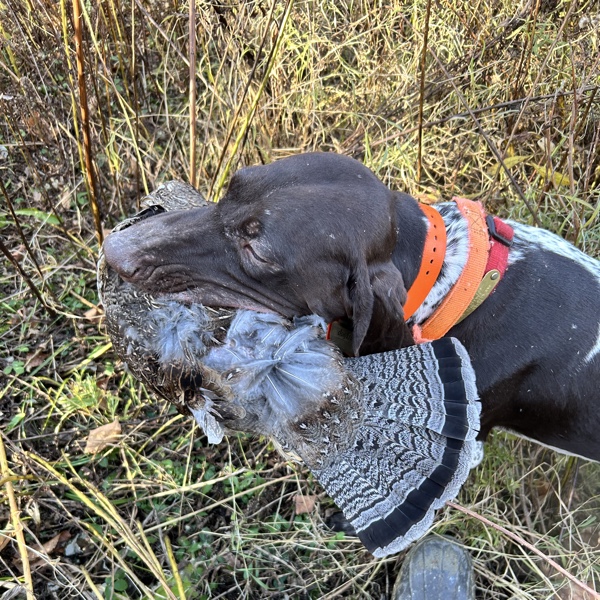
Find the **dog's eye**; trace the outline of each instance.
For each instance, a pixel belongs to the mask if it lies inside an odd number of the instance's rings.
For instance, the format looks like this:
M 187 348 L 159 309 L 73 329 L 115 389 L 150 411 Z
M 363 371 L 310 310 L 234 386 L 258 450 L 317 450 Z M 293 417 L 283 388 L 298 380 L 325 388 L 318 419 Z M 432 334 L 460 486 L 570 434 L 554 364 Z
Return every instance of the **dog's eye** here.
M 241 232 L 243 236 L 250 239 L 254 239 L 261 235 L 262 231 L 262 224 L 258 219 L 252 218 L 244 223 L 241 227 Z

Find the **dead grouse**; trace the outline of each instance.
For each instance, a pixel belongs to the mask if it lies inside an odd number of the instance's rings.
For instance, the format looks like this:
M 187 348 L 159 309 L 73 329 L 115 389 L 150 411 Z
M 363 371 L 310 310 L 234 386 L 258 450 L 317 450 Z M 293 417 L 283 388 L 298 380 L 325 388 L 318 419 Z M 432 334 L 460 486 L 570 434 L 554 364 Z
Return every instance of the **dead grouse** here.
M 116 351 L 136 376 L 159 395 L 192 413 L 212 444 L 219 442 L 228 430 L 268 435 L 286 455 L 302 460 L 352 523 L 365 547 L 377 557 L 398 552 L 427 531 L 433 521 L 434 511 L 456 495 L 467 477 L 477 446 L 480 406 L 477 400 L 474 374 L 466 351 L 458 341 L 448 338 L 395 351 L 344 360 L 336 347 L 324 339 L 319 317 L 300 317 L 292 322 L 278 315 L 242 310 L 205 307 L 197 303 L 147 295 L 121 279 L 100 256 L 98 272 L 99 291 L 105 310 L 107 328 Z M 119 228 L 162 211 L 186 209 L 204 202 L 191 186 L 172 181 L 150 196 L 144 212 L 121 224 Z

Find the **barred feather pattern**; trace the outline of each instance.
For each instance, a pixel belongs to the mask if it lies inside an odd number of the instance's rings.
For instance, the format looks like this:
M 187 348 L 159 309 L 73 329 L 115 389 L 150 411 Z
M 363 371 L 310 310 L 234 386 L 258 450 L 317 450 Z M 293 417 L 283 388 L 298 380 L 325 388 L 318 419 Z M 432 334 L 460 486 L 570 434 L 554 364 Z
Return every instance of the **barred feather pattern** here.
M 391 352 L 346 361 L 347 368 L 363 385 L 363 419 L 346 448 L 338 455 L 330 457 L 328 465 L 322 469 L 313 469 L 314 474 L 354 526 L 366 547 L 376 556 L 383 556 L 402 550 L 411 542 L 422 536 L 432 524 L 435 510 L 457 495 L 469 472 L 472 458 L 477 449 L 480 407 L 477 397 L 474 374 L 465 350 L 456 339 L 445 338 L 438 341 Z
M 239 397 L 252 421 L 252 430 L 271 436 L 284 451 L 300 457 L 342 510 L 367 548 L 377 557 L 397 552 L 425 533 L 432 524 L 435 510 L 456 496 L 469 473 L 472 457 L 476 450 L 480 410 L 473 371 L 467 353 L 458 341 L 450 338 L 394 351 L 341 361 L 336 351 L 323 339 L 317 322 L 299 318 L 294 329 L 281 317 L 240 311 L 233 320 L 224 345 L 210 350 L 204 362 L 226 376 L 235 396 Z
M 355 528 L 366 548 L 378 557 L 400 551 L 427 531 L 433 520 L 435 510 L 457 494 L 468 474 L 476 447 L 480 408 L 475 387 L 475 378 L 467 353 L 458 341 L 448 338 L 395 351 L 344 360 L 336 347 L 323 339 L 323 324 L 318 317 L 301 317 L 292 322 L 277 315 L 206 307 L 149 296 L 119 278 L 100 257 L 98 272 L 99 289 L 105 309 L 107 329 L 117 352 L 137 378 L 185 412 L 191 412 L 212 443 L 219 442 L 227 431 L 241 431 L 268 435 L 285 454 L 305 463 Z M 171 203 L 161 199 L 167 210 L 190 207 L 198 201 L 188 189 L 191 200 Z M 146 218 L 164 207 L 151 205 L 147 214 L 133 219 Z

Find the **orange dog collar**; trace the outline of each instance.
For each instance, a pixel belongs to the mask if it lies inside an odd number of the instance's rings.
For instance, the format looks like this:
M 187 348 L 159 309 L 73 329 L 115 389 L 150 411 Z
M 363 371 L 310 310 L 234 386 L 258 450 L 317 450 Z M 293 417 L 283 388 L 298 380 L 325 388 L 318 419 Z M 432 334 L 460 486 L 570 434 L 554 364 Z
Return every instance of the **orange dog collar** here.
M 436 310 L 420 328 L 420 337 L 425 340 L 437 339 L 445 335 L 458 320 L 473 300 L 484 275 L 486 267 L 490 245 L 486 216 L 481 203 L 455 196 L 454 200 L 468 224 L 469 252 L 467 263 L 457 281 L 453 287 Z
M 407 293 L 407 299 L 404 306 L 404 317 L 407 321 L 421 305 L 431 290 L 442 268 L 446 250 L 447 236 L 444 222 L 439 212 L 431 206 L 424 204 L 420 204 L 420 208 L 428 220 L 429 225 L 425 241 L 419 273 Z
M 453 200 L 468 224 L 469 253 L 465 267 L 455 284 L 435 311 L 421 326 L 413 324 L 412 331 L 415 342 L 421 343 L 442 337 L 454 326 L 476 309 L 493 291 L 503 277 L 507 267 L 509 249 L 513 242 L 514 231 L 511 226 L 497 217 L 487 216 L 480 203 L 456 196 Z M 409 319 L 421 305 L 431 290 L 440 273 L 446 253 L 447 236 L 444 222 L 439 212 L 430 205 L 420 204 L 421 209 L 429 221 L 419 272 L 408 293 L 404 308 L 405 320 Z M 329 325 L 326 338 L 333 340 L 347 355 L 352 355 L 351 344 L 351 325 L 337 321 Z

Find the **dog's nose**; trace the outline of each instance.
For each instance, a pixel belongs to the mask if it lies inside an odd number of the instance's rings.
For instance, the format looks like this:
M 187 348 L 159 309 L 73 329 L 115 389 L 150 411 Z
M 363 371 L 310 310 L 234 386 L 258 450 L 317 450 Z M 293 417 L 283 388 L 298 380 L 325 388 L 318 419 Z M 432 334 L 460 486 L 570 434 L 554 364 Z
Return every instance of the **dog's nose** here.
M 105 259 L 109 266 L 117 272 L 123 279 L 128 280 L 133 279 L 139 268 L 139 257 L 141 252 L 141 248 L 139 243 L 140 239 L 135 233 L 132 236 L 132 230 L 129 229 L 112 233 L 105 239 L 103 247 Z

